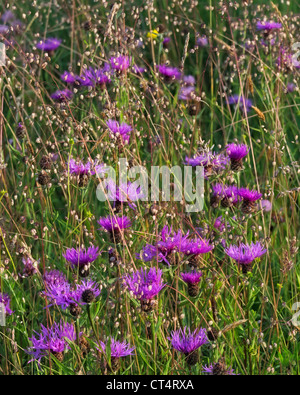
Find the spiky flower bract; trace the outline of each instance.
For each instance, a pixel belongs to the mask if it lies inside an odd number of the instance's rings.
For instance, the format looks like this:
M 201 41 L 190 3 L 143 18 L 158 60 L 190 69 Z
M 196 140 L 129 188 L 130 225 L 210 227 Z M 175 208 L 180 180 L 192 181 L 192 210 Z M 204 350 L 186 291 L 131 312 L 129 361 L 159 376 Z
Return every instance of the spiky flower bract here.
M 123 142 L 125 143 L 129 143 L 130 135 L 132 128 L 131 126 L 125 123 L 120 123 L 114 120 L 109 119 L 106 123 L 111 133 L 111 135 L 120 136 Z
M 242 243 L 242 244 L 238 246 L 234 245 L 230 245 L 229 247 L 225 249 L 225 253 L 237 262 L 237 263 L 242 264 L 249 264 L 255 259 L 261 256 L 267 252 L 267 249 L 264 248 L 260 242 L 253 243 L 253 242 L 250 244 L 246 244 Z
M 110 349 L 110 353 L 111 357 L 115 358 L 119 358 L 128 356 L 134 354 L 135 347 L 131 347 L 130 344 L 125 341 L 121 341 L 115 340 L 116 339 L 112 337 L 106 341 L 106 343 L 102 341 L 100 343 L 101 347 L 101 351 L 105 353 L 106 351 L 106 347 L 107 343 L 109 343 Z
M 130 275 L 126 275 L 123 279 L 124 283 L 130 293 L 131 291 L 135 297 L 140 300 L 150 300 L 157 296 L 159 292 L 163 289 L 165 285 L 162 279 L 162 270 L 154 268 L 150 268 L 148 271 L 145 267 L 135 272 Z
M 172 331 L 170 337 L 167 339 L 171 341 L 172 347 L 186 355 L 191 353 L 199 348 L 208 342 L 207 334 L 206 329 L 202 328 L 198 328 L 191 332 L 190 328 L 184 327 L 184 329 L 180 328 L 179 330 Z
M 187 239 L 189 234 L 184 235 L 182 231 L 173 232 L 172 226 L 170 229 L 166 224 L 160 232 L 158 241 L 153 245 L 148 243 L 142 250 L 140 254 L 136 254 L 138 258 L 146 262 L 150 261 L 155 258 L 160 262 L 164 262 L 168 265 L 173 264 L 172 255 L 176 252 L 180 252 L 183 242 Z
M 55 321 L 51 327 L 46 327 L 41 323 L 41 333 L 36 332 L 29 340 L 32 342 L 32 346 L 27 349 L 27 353 L 34 357 L 29 362 L 36 360 L 40 362 L 43 357 L 49 355 L 49 352 L 53 354 L 62 360 L 64 352 L 70 349 L 70 347 L 65 339 L 68 339 L 71 341 L 76 341 L 76 332 L 73 324 L 65 323 L 61 321 L 58 325 Z

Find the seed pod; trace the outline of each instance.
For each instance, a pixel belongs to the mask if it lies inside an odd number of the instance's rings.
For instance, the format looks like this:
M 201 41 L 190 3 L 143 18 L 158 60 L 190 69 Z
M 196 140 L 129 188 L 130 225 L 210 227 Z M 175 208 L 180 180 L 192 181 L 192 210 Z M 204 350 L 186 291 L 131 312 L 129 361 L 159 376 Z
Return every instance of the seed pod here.
M 199 283 L 188 283 L 188 292 L 189 296 L 194 297 L 198 296 L 199 292 Z
M 64 353 L 63 352 L 59 352 L 51 351 L 52 354 L 56 357 L 59 362 L 63 362 L 64 357 Z
M 81 298 L 84 303 L 88 303 L 89 304 L 93 302 L 95 298 L 94 292 L 90 289 L 86 289 L 82 294 Z
M 185 354 L 186 358 L 186 361 L 189 366 L 193 366 L 197 364 L 199 361 L 199 354 L 198 349 L 195 350 L 187 354 Z
M 44 155 L 44 157 L 43 155 L 40 161 L 40 166 L 43 170 L 47 170 L 51 169 L 52 165 L 52 161 L 50 157 L 48 155 Z
M 50 180 L 50 176 L 49 175 L 46 171 L 42 170 L 38 175 L 38 176 L 37 180 L 40 185 L 45 186 L 48 184 L 49 184 Z
M 16 137 L 21 140 L 25 137 L 26 133 L 25 132 L 25 128 L 23 124 L 21 123 L 19 123 L 16 129 Z
M 82 309 L 81 308 L 78 304 L 73 303 L 71 304 L 70 305 L 70 313 L 73 317 L 78 318 L 81 313 Z

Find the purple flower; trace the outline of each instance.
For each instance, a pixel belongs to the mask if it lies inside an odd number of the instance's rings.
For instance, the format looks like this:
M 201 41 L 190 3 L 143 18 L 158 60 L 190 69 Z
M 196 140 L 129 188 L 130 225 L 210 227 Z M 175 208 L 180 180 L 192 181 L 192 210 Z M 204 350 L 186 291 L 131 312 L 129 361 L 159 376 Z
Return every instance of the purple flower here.
M 119 56 L 117 57 L 111 57 L 110 60 L 110 64 L 112 68 L 120 73 L 124 73 L 130 66 L 132 62 L 132 58 L 128 56 Z
M 38 263 L 30 258 L 31 257 L 25 257 L 21 259 L 24 266 L 23 271 L 23 277 L 28 277 L 33 275 L 37 273 L 37 267 Z
M 208 240 L 204 239 L 197 238 L 195 239 L 185 239 L 181 244 L 180 251 L 184 254 L 189 256 L 191 255 L 195 255 L 204 254 L 209 252 L 214 248 L 213 245 L 210 245 Z
M 291 93 L 292 91 L 293 93 L 296 88 L 296 85 L 293 83 L 288 83 L 286 88 L 287 92 Z
M 240 246 L 231 245 L 227 248 L 225 249 L 225 253 L 233 259 L 238 263 L 243 265 L 247 265 L 249 264 L 255 259 L 261 256 L 266 253 L 267 249 L 264 249 L 260 242 L 255 243 L 254 245 L 253 241 L 250 245 L 242 243 Z
M 78 267 L 81 271 L 83 269 L 84 272 L 88 272 L 89 269 L 92 262 L 93 262 L 97 259 L 100 254 L 100 252 L 98 252 L 99 247 L 90 246 L 88 249 L 84 248 L 77 248 L 67 249 L 65 255 L 62 256 L 70 263 L 70 264 L 73 269 Z
M 181 273 L 181 277 L 183 281 L 189 284 L 198 284 L 200 281 L 202 276 L 202 272 L 192 271 L 191 272 L 187 272 Z
M 261 200 L 261 205 L 264 211 L 267 212 L 271 211 L 272 209 L 272 203 L 268 200 Z
M 4 12 L 1 17 L 2 22 L 5 24 L 10 21 L 15 20 L 15 16 L 12 11 L 8 10 Z
M 257 30 L 263 30 L 270 31 L 275 29 L 279 29 L 283 26 L 281 25 L 283 24 L 270 21 L 258 21 L 256 25 Z
M 101 341 L 100 343 L 101 347 L 101 351 L 105 353 L 106 351 L 106 344 L 109 343 L 110 349 L 110 354 L 112 358 L 118 358 L 125 357 L 133 354 L 134 349 L 135 351 L 135 347 L 130 347 L 130 343 L 129 345 L 126 341 L 121 342 L 116 340 L 112 337 L 105 343 Z
M 58 90 L 53 93 L 50 97 L 54 100 L 60 102 L 64 102 L 72 99 L 73 95 L 73 92 L 68 89 L 63 89 L 65 90 Z
M 228 98 L 228 101 L 230 105 L 238 105 L 240 109 L 240 110 L 244 110 L 244 105 L 245 103 L 246 111 L 248 112 L 250 111 L 253 104 L 251 99 L 244 98 L 241 96 L 237 95 L 233 95 Z
M 71 158 L 68 163 L 68 171 L 70 175 L 81 176 L 88 175 L 86 176 L 95 175 L 96 173 L 100 176 L 102 176 L 106 173 L 107 169 L 106 167 L 103 163 L 99 164 L 98 162 L 91 161 L 89 160 L 85 163 L 80 160 L 76 160 L 72 158 Z
M 197 38 L 196 45 L 199 47 L 206 47 L 208 44 L 208 40 L 206 36 L 204 35 L 202 36 Z
M 60 322 L 60 324 L 54 323 L 52 326 L 48 328 L 41 324 L 41 332 L 39 333 L 35 332 L 37 336 L 33 336 L 28 339 L 32 342 L 32 346 L 26 352 L 34 357 L 29 361 L 37 360 L 40 364 L 41 358 L 42 358 L 48 355 L 49 352 L 55 356 L 62 362 L 63 356 L 65 351 L 70 349 L 70 348 L 66 340 L 67 339 L 74 342 L 76 339 L 76 332 L 74 327 L 72 324 Z
M 106 124 L 109 129 L 111 133 L 111 135 L 120 136 L 124 144 L 125 143 L 129 143 L 130 135 L 131 130 L 132 132 L 132 127 L 129 125 L 125 123 L 118 124 L 120 123 L 111 119 L 107 121 Z
M 254 202 L 258 200 L 262 197 L 262 194 L 254 190 L 250 190 L 246 188 L 239 188 L 238 190 L 238 194 L 243 200 L 247 201 Z
M 248 154 L 249 150 L 250 149 L 246 146 L 248 145 L 231 143 L 226 147 L 227 153 L 230 159 L 233 160 L 239 160 L 243 158 Z
M 216 201 L 216 203 L 220 200 L 223 207 L 229 207 L 233 205 L 235 205 L 239 202 L 239 198 L 238 189 L 237 187 L 233 185 L 227 186 L 228 185 L 218 183 L 212 186 L 213 192 L 213 196 L 211 200 L 211 204 L 214 208 L 214 204 Z
M 74 73 L 66 71 L 61 75 L 61 80 L 67 83 L 72 84 L 76 82 L 78 77 L 78 75 L 77 77 Z
M 9 295 L 5 293 L 0 293 L 0 303 L 4 305 L 5 309 L 5 314 L 8 315 L 12 315 L 13 311 L 10 309 L 10 305 L 11 301 Z
M 69 172 L 72 175 L 88 175 L 93 173 L 92 168 L 92 164 L 89 160 L 85 163 L 84 163 L 80 160 L 78 160 L 70 159 L 68 164 Z
M 176 67 L 172 67 L 165 65 L 167 64 L 163 64 L 158 66 L 158 70 L 161 75 L 164 76 L 165 80 L 169 82 L 173 80 L 179 80 L 181 77 L 181 73 Z
M 96 298 L 100 295 L 101 291 L 99 288 L 99 285 L 95 282 L 91 280 L 84 280 L 79 284 L 78 283 L 77 288 L 74 294 L 76 295 L 75 299 L 81 301 L 86 304 L 93 302 L 95 298 Z
M 111 82 L 110 77 L 110 68 L 108 64 L 107 64 L 101 69 L 94 69 L 91 67 L 85 70 L 81 76 L 76 78 L 76 82 L 77 80 L 81 86 L 89 86 L 93 87 L 97 85 L 103 86 Z
M 47 286 L 53 285 L 57 285 L 65 283 L 67 280 L 65 274 L 57 270 L 52 270 L 50 271 L 46 271 L 43 277 L 43 279 Z
M 132 67 L 132 71 L 136 74 L 141 74 L 147 71 L 147 69 L 146 68 L 141 66 L 133 65 Z
M 150 311 L 155 304 L 154 297 L 163 289 L 166 284 L 163 284 L 162 275 L 162 270 L 153 267 L 148 270 L 143 268 L 136 272 L 130 275 L 123 277 L 124 282 L 124 286 L 127 287 L 127 290 L 132 293 L 135 297 L 141 301 L 141 306 L 143 311 Z
M 183 331 L 182 329 L 171 332 L 171 337 L 167 339 L 170 340 L 172 347 L 181 352 L 187 355 L 193 352 L 208 342 L 207 334 L 206 333 L 206 329 L 202 328 L 199 328 L 192 332 L 191 332 L 190 328 L 184 327 Z
M 140 186 L 136 187 L 135 183 L 126 182 L 128 183 L 121 183 L 118 187 L 113 179 L 107 179 L 107 191 L 108 199 L 112 201 L 119 202 L 128 202 L 129 208 L 136 209 L 136 204 L 132 202 L 134 202 L 145 197 L 145 196 Z
M 4 35 L 8 33 L 9 31 L 9 27 L 6 25 L 0 25 L 0 35 Z
M 177 233 L 172 231 L 172 226 L 169 230 L 168 226 L 164 226 L 159 236 L 160 240 L 154 245 L 148 244 L 144 247 L 140 254 L 137 254 L 137 258 L 141 259 L 145 262 L 150 261 L 154 258 L 157 258 L 158 262 L 163 262 L 167 264 L 167 265 L 174 264 L 174 257 L 173 253 L 181 251 L 181 246 L 185 239 L 187 239 L 188 235 L 184 235 L 180 229 Z
M 45 291 L 43 291 L 43 295 L 48 298 L 49 298 L 50 303 L 49 308 L 53 305 L 60 306 L 63 310 L 67 309 L 76 297 L 70 284 L 67 280 L 64 280 L 64 281 L 56 283 L 46 283 L 45 286 Z
M 185 163 L 186 165 L 195 166 L 203 166 L 204 168 L 204 174 L 205 178 L 209 177 L 213 172 L 218 173 L 224 170 L 229 162 L 229 158 L 222 154 L 212 153 L 213 152 L 209 152 L 200 154 L 190 159 L 187 155 L 185 159 Z
M 186 101 L 191 99 L 191 96 L 194 91 L 195 91 L 195 87 L 193 86 L 182 86 L 180 89 L 178 96 L 178 99 Z
M 168 47 L 169 43 L 171 42 L 171 38 L 170 37 L 166 37 L 164 38 L 162 44 L 163 42 L 163 46 L 164 48 Z
M 44 41 L 42 40 L 36 44 L 36 47 L 41 50 L 44 51 L 53 51 L 57 49 L 60 45 L 62 40 L 55 38 L 48 38 Z
M 97 221 L 102 228 L 111 233 L 115 232 L 119 232 L 130 227 L 132 225 L 131 221 L 128 217 L 124 216 L 118 217 L 109 216 L 107 217 L 102 217 Z
M 202 366 L 203 371 L 201 372 L 203 373 L 207 373 L 210 375 L 237 375 L 231 367 L 229 368 L 227 368 L 223 362 L 219 362 L 206 366 Z

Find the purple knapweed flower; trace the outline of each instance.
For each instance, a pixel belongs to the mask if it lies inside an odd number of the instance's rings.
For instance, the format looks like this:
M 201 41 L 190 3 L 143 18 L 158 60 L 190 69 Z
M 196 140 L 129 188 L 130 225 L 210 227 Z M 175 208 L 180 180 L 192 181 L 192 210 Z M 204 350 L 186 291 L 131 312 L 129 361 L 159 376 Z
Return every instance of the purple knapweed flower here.
M 242 159 L 248 154 L 249 150 L 248 146 L 244 144 L 240 144 L 230 143 L 226 148 L 226 150 L 227 154 L 231 161 L 231 169 L 235 171 L 239 171 L 239 170 L 243 169 Z
M 38 262 L 29 257 L 25 257 L 21 259 L 24 266 L 23 268 L 22 277 L 29 277 L 37 273 L 38 271 Z
M 237 95 L 230 96 L 228 99 L 228 103 L 231 105 L 235 105 L 239 106 L 239 109 L 243 111 L 244 109 L 244 104 L 248 113 L 250 111 L 253 104 L 252 100 L 251 99 L 243 98 L 242 96 L 235 94 Z
M 213 245 L 209 244 L 209 240 L 200 238 L 196 238 L 194 239 L 185 239 L 181 244 L 180 251 L 187 257 L 189 265 L 195 267 L 193 266 L 197 267 L 199 263 L 201 255 L 209 252 L 214 248 Z
M 132 67 L 132 71 L 136 74 L 141 74 L 146 72 L 148 70 L 145 67 L 139 66 L 135 64 Z
M 286 91 L 289 93 L 291 93 L 295 91 L 296 87 L 297 86 L 293 83 L 288 83 L 286 87 Z
M 76 300 L 79 300 L 86 304 L 90 304 L 91 303 L 100 295 L 101 291 L 99 288 L 99 285 L 95 282 L 91 280 L 84 280 L 79 284 L 78 284 L 75 292 L 74 293 L 76 296 Z
M 7 22 L 15 20 L 15 16 L 13 12 L 9 10 L 5 11 L 1 16 L 1 18 L 0 18 L 3 23 L 6 24 Z
M 124 73 L 130 67 L 132 62 L 132 58 L 128 56 L 124 56 L 120 55 L 122 56 L 112 57 L 110 59 L 110 65 L 112 69 L 117 71 L 119 73 Z
M 109 129 L 111 136 L 116 136 L 117 138 L 120 137 L 121 141 L 128 144 L 129 142 L 130 136 L 131 130 L 132 132 L 132 127 L 126 123 L 120 123 L 114 120 L 111 119 L 106 122 L 106 124 Z
M 110 201 L 114 201 L 116 203 L 115 206 L 118 212 L 120 208 L 121 210 L 122 202 L 127 202 L 129 207 L 136 210 L 137 204 L 133 203 L 141 199 L 146 196 L 145 195 L 142 190 L 140 185 L 136 186 L 135 183 L 130 183 L 129 181 L 126 183 L 121 183 L 118 187 L 114 180 L 110 179 L 107 179 L 106 184 L 107 193 L 107 197 Z
M 271 201 L 267 200 L 261 200 L 261 206 L 263 210 L 264 211 L 266 212 L 270 212 L 272 209 L 272 205 Z
M 65 310 L 70 307 L 70 304 L 74 303 L 73 299 L 77 296 L 73 295 L 74 290 L 72 288 L 70 283 L 66 280 L 60 282 L 56 283 L 45 283 L 45 289 L 42 293 L 45 297 L 49 299 L 50 305 L 49 303 L 49 307 L 53 306 L 58 306 L 64 310 Z
M 130 344 L 125 341 L 119 341 L 112 337 L 111 337 L 105 342 L 100 341 L 100 348 L 96 347 L 99 352 L 107 353 L 106 352 L 108 346 L 110 349 L 110 354 L 111 370 L 114 372 L 118 370 L 120 366 L 120 358 L 132 355 L 135 349 L 135 347 L 131 347 Z
M 199 284 L 202 276 L 202 272 L 192 271 L 190 272 L 185 272 L 180 275 L 182 279 L 188 286 L 188 294 L 192 297 L 196 297 L 199 293 Z
M 257 200 L 261 199 L 262 195 L 262 194 L 254 190 L 250 190 L 246 188 L 239 188 L 238 191 L 238 195 L 243 199 L 242 208 L 241 206 L 242 212 L 243 212 L 247 214 L 251 213 L 255 211 L 257 207 Z
M 4 25 L 0 24 L 0 35 L 4 35 L 8 33 L 9 31 L 9 27 L 6 25 Z
M 156 303 L 154 299 L 166 284 L 163 283 L 162 276 L 162 270 L 154 268 L 146 269 L 142 268 L 136 272 L 129 275 L 123 277 L 124 282 L 124 286 L 127 287 L 128 291 L 132 293 L 136 298 L 140 300 L 142 310 L 146 312 L 152 310 Z
M 181 329 L 171 332 L 171 337 L 167 339 L 170 340 L 172 347 L 181 352 L 186 356 L 187 363 L 190 365 L 194 365 L 198 362 L 199 356 L 197 350 L 203 345 L 208 343 L 208 341 L 206 329 L 202 328 L 199 328 L 192 332 L 191 332 L 190 328 L 184 327 L 184 330 Z
M 135 351 L 135 347 L 132 347 L 125 341 L 122 342 L 115 340 L 112 336 L 109 341 L 110 345 L 110 350 L 111 354 L 110 354 L 112 358 L 118 358 L 125 357 L 133 354 L 134 349 Z M 105 343 L 101 341 L 100 343 L 101 345 L 102 352 L 106 353 L 106 346 L 107 342 Z
M 164 48 L 167 48 L 169 45 L 171 41 L 171 38 L 170 37 L 166 37 L 164 38 L 162 43 Z
M 93 87 L 97 85 L 101 87 L 105 87 L 106 84 L 111 82 L 110 75 L 110 68 L 108 64 L 107 64 L 102 68 L 98 69 L 94 69 L 90 67 L 83 72 L 83 74 L 76 78 L 76 81 L 82 86 L 89 86 Z
M 240 246 L 232 245 L 225 249 L 225 254 L 229 256 L 233 259 L 239 264 L 242 265 L 243 272 L 245 273 L 251 269 L 251 265 L 253 260 L 261 256 L 267 252 L 267 249 L 264 248 L 260 242 L 253 243 L 253 241 L 250 245 L 242 243 Z
M 213 208 L 217 207 L 220 200 L 222 206 L 225 207 L 229 207 L 234 206 L 239 202 L 239 198 L 238 189 L 236 186 L 232 185 L 229 186 L 224 184 L 219 183 L 212 186 L 213 194 L 210 203 Z
M 2 304 L 4 306 L 5 310 L 5 315 L 9 315 L 8 316 L 13 314 L 13 312 L 10 307 L 11 300 L 9 295 L 5 293 L 0 293 L 0 304 Z M 2 314 L 4 313 L 1 308 L 1 312 Z
M 82 277 L 86 277 L 89 273 L 90 265 L 96 260 L 100 254 L 100 252 L 98 252 L 99 248 L 94 246 L 90 246 L 89 248 L 77 248 L 67 249 L 65 254 L 63 256 L 67 261 L 71 265 L 72 269 L 78 269 L 79 273 Z
M 175 80 L 179 80 L 181 77 L 181 72 L 175 67 L 171 67 L 165 64 L 161 64 L 163 65 L 159 65 L 158 68 L 159 73 L 163 76 L 166 82 L 170 82 Z
M 178 99 L 181 100 L 187 101 L 192 99 L 192 94 L 195 90 L 195 87 L 193 86 L 182 86 L 179 91 L 178 95 Z
M 44 275 L 43 274 L 43 279 L 46 285 L 55 285 L 62 284 L 67 281 L 65 274 L 57 270 L 52 270 L 50 271 L 46 271 Z
M 52 326 L 48 328 L 41 324 L 41 333 L 34 331 L 36 335 L 28 339 L 32 342 L 32 347 L 28 348 L 26 352 L 34 358 L 29 361 L 37 360 L 39 364 L 42 358 L 49 355 L 49 352 L 57 358 L 61 363 L 65 352 L 71 348 L 66 340 L 67 339 L 74 342 L 76 339 L 76 333 L 74 325 L 72 324 L 60 322 L 60 325 L 55 322 Z
M 73 84 L 77 81 L 78 77 L 78 76 L 71 72 L 67 71 L 66 71 L 60 76 L 62 81 L 67 82 L 65 83 Z
M 270 21 L 258 21 L 256 25 L 257 30 L 262 31 L 260 30 L 270 31 L 275 29 L 279 29 L 283 26 L 281 25 L 283 24 Z
M 111 241 L 115 243 L 121 243 L 122 239 L 122 235 L 126 229 L 130 227 L 132 224 L 130 219 L 126 216 L 122 216 L 118 217 L 114 216 L 109 216 L 107 217 L 102 217 L 97 221 L 100 226 L 106 231 L 110 234 Z
M 181 251 L 181 246 L 184 240 L 188 238 L 188 234 L 184 235 L 180 229 L 177 233 L 172 231 L 172 227 L 164 226 L 159 236 L 159 240 L 155 245 L 148 244 L 143 248 L 140 254 L 137 254 L 137 258 L 142 260 L 145 262 L 151 261 L 152 259 L 156 258 L 158 262 L 162 262 L 168 265 L 173 265 L 177 264 L 175 253 Z
M 206 373 L 210 375 L 237 375 L 231 367 L 229 368 L 226 367 L 225 363 L 221 360 L 219 360 L 219 361 L 215 363 L 208 366 L 205 365 L 201 367 L 203 369 L 202 373 Z
M 204 152 L 206 153 L 199 154 L 193 157 L 194 158 L 189 158 L 187 155 L 185 159 L 185 163 L 186 165 L 195 166 L 203 166 L 204 168 L 204 177 L 207 178 L 214 173 L 219 173 L 225 169 L 229 162 L 229 158 L 227 156 L 213 152 Z
M 60 102 L 65 102 L 71 100 L 73 96 L 73 92 L 68 89 L 63 89 L 65 90 L 58 90 L 53 93 L 50 97 L 54 100 Z
M 62 40 L 55 38 L 47 38 L 46 40 L 42 40 L 37 43 L 36 46 L 39 49 L 43 51 L 46 51 L 51 52 L 57 49 L 60 45 L 62 41 Z
M 196 41 L 196 45 L 199 47 L 206 47 L 208 44 L 208 40 L 207 36 L 203 35 L 199 37 L 198 37 Z

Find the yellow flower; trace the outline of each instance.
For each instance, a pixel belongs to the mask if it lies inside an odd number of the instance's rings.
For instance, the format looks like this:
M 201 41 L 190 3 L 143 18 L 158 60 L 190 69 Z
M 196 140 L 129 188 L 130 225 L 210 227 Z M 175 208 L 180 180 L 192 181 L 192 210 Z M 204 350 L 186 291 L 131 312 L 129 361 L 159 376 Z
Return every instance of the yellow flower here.
M 158 31 L 154 29 L 154 30 L 151 31 L 147 33 L 147 37 L 150 38 L 154 38 L 152 39 L 158 38 L 156 37 L 160 34 L 159 33 Z

